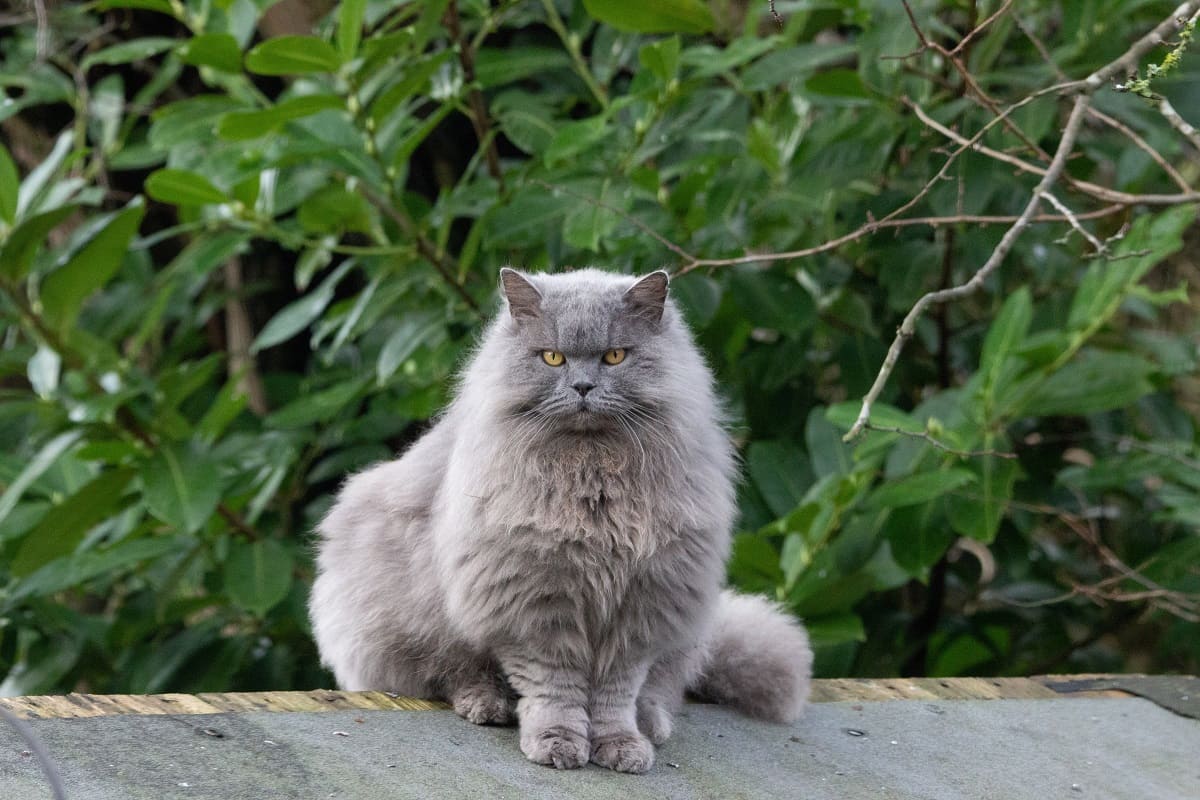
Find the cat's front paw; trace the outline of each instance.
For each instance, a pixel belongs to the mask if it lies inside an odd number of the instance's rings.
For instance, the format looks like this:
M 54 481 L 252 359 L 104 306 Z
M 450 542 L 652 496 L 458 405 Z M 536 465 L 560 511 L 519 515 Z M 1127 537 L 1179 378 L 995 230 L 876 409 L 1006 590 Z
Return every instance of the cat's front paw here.
M 594 740 L 592 746 L 591 761 L 601 766 L 621 772 L 640 774 L 646 772 L 654 765 L 655 755 L 654 746 L 647 737 L 639 733 L 616 733 L 603 736 Z
M 589 761 L 590 745 L 586 737 L 562 727 L 553 727 L 528 735 L 521 735 L 521 748 L 529 760 L 539 764 L 553 766 L 557 769 L 574 769 L 584 766 Z
M 508 698 L 495 686 L 477 686 L 458 690 L 450 699 L 454 710 L 458 715 L 475 724 L 488 725 L 507 725 L 512 719 L 512 711 Z
M 654 745 L 661 745 L 669 739 L 673 732 L 673 719 L 671 713 L 658 702 L 639 700 L 637 711 L 637 721 L 639 730 L 648 737 Z

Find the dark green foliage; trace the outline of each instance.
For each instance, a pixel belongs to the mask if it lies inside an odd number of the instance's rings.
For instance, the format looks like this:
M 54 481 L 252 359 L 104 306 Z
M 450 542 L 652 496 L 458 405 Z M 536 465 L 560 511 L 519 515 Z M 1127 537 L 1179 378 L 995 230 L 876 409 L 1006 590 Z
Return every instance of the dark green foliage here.
M 311 532 L 343 475 L 404 448 L 447 400 L 450 379 L 494 305 L 498 268 L 598 264 L 629 272 L 814 247 L 884 217 L 919 192 L 946 160 L 946 143 L 905 108 L 902 97 L 968 136 L 991 119 L 944 60 L 910 54 L 919 43 L 898 2 L 779 3 L 787 24 L 772 22 L 764 2 L 342 2 L 305 35 L 265 37 L 252 0 L 109 0 L 54 7 L 49 58 L 40 59 L 35 21 L 18 21 L 0 45 L 0 315 L 0 693 L 308 688 L 326 683 L 306 628 Z M 1185 283 L 1198 266 L 1186 247 L 1195 207 L 1127 208 L 1085 223 L 1101 240 L 1123 232 L 1103 259 L 1062 221 L 1034 225 L 982 293 L 927 314 L 898 363 L 864 439 L 842 442 L 903 313 L 926 291 L 965 281 L 993 252 L 1005 225 L 957 222 L 884 229 L 812 255 L 687 270 L 672 285 L 722 384 L 746 469 L 731 581 L 775 596 L 808 619 L 824 674 L 1018 674 L 1034 670 L 1200 669 L 1200 448 L 1197 444 L 1196 321 Z M 1085 77 L 1170 13 L 1173 2 L 1038 0 L 996 19 L 962 54 L 980 85 L 1004 106 L 1057 79 L 1015 21 L 1038 33 L 1066 75 Z M 966 153 L 906 217 L 1018 215 L 1035 182 L 983 154 Z M 1149 157 L 1113 128 L 1088 125 L 1069 174 L 1132 193 L 1179 191 Z M 1187 163 L 1185 147 L 1146 100 L 1101 89 L 1095 104 L 1126 122 L 1172 163 Z M 950 47 L 1000 3 L 917 2 L 922 28 Z M 1033 143 L 1053 153 L 1065 107 L 1051 94 L 1013 115 Z M 1197 107 L 1197 59 L 1191 54 L 1154 86 L 1186 111 Z M 983 143 L 1036 161 L 1013 133 L 997 125 Z M 1097 204 L 1060 186 L 1060 198 L 1082 213 Z

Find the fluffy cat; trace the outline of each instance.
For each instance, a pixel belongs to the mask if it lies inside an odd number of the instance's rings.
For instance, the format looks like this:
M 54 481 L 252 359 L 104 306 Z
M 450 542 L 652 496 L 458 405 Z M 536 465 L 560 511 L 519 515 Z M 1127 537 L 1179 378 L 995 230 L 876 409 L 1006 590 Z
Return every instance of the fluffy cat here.
M 500 273 L 505 305 L 463 372 L 456 397 L 435 425 L 398 460 L 376 466 L 349 479 L 320 527 L 318 571 L 309 609 L 322 658 L 345 690 L 382 690 L 447 701 L 470 722 L 500 724 L 519 718 L 521 750 L 534 762 L 569 769 L 593 763 L 624 772 L 643 773 L 653 765 L 654 747 L 672 734 L 672 716 L 687 689 L 760 718 L 788 722 L 799 716 L 807 699 L 812 657 L 804 628 L 765 600 L 721 590 L 735 508 L 735 456 L 721 424 L 712 378 L 668 293 L 668 275 L 659 271 L 638 279 L 588 269 L 560 275 L 529 275 L 506 269 Z

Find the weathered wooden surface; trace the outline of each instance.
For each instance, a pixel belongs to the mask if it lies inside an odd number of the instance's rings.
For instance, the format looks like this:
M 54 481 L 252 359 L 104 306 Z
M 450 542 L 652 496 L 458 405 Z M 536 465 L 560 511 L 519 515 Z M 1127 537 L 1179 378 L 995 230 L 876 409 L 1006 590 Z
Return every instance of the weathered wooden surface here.
M 1049 798 L 1132 800 L 1197 800 L 1200 796 L 1200 722 L 1146 697 L 1172 702 L 1188 696 L 1195 679 L 1116 676 L 1056 676 L 1033 679 L 906 679 L 817 681 L 813 707 L 797 725 L 779 726 L 748 720 L 718 706 L 690 705 L 679 718 L 675 736 L 658 751 L 658 764 L 645 776 L 623 776 L 593 767 L 564 773 L 530 764 L 519 754 L 515 729 L 473 727 L 437 704 L 378 693 L 300 692 L 189 695 L 28 697 L 0 699 L 0 704 L 27 719 L 61 770 L 70 800 L 261 800 L 265 798 L 399 800 L 434 798 L 579 798 L 583 800 L 716 800 L 757 799 L 1042 800 Z M 49 797 L 38 763 L 13 730 L 0 725 L 0 800 Z
M 341 710 L 437 710 L 447 708 L 444 704 L 377 692 L 345 692 L 329 690 L 317 690 L 306 692 L 284 692 L 135 695 L 101 695 L 79 694 L 0 698 L 0 705 L 22 718 L 78 718 L 128 714 L 151 715 L 207 714 L 254 711 L 281 712 L 317 712 Z M 963 699 L 1031 699 L 1055 697 L 1057 693 L 1036 679 L 1018 678 L 958 678 L 954 679 L 904 678 L 900 679 L 839 679 L 814 681 L 812 698 L 814 702 Z

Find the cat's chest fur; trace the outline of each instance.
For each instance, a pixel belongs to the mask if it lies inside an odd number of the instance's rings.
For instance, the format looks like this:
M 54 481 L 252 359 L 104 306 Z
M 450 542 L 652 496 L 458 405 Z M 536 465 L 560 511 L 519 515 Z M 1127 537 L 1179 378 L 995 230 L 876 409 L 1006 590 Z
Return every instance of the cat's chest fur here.
M 662 491 L 666 473 L 657 462 L 657 453 L 616 438 L 575 436 L 547 443 L 526 453 L 510 465 L 510 478 L 485 504 L 508 520 L 520 520 L 520 527 L 548 541 L 584 541 L 605 549 L 623 550 L 644 555 L 672 535 L 665 508 L 654 500 Z

